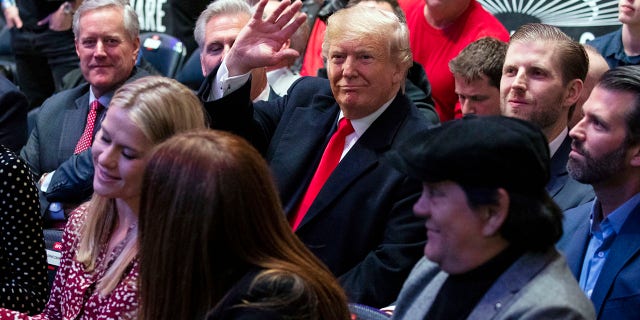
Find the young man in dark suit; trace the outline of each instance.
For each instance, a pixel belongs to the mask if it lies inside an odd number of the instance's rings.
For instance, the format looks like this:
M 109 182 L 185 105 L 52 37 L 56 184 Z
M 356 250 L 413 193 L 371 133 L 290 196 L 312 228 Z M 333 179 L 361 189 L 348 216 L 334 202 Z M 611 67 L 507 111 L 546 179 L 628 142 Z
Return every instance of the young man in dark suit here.
M 415 106 L 402 92 L 406 73 L 412 62 L 407 28 L 395 15 L 375 9 L 359 7 L 340 10 L 330 17 L 325 39 L 328 79 L 305 77 L 292 84 L 288 95 L 276 101 L 253 103 L 249 100 L 251 69 L 272 64 L 299 54 L 291 49 L 282 49 L 282 45 L 305 19 L 304 15 L 296 15 L 301 3 L 285 0 L 275 12 L 263 19 L 263 10 L 267 0 L 261 0 L 251 20 L 240 33 L 219 69 L 211 73 L 199 92 L 211 117 L 212 127 L 240 134 L 252 142 L 267 159 L 275 176 L 285 211 L 297 235 L 329 268 L 339 279 L 351 301 L 381 307 L 393 302 L 412 266 L 420 257 L 425 238 L 422 222 L 412 214 L 411 205 L 419 196 L 420 184 L 380 161 L 384 154 L 393 149 L 404 139 L 428 126 Z M 352 129 L 345 133 L 336 129 L 339 121 Z M 333 170 L 325 170 L 325 164 L 332 161 L 337 164 Z
M 570 268 L 578 280 L 581 287 L 594 304 L 598 319 L 637 319 L 640 308 L 640 66 L 624 66 L 607 71 L 596 85 L 587 101 L 583 106 L 584 118 L 569 132 L 573 142 L 568 164 L 569 174 L 578 181 L 592 185 L 596 196 L 596 200 L 565 212 L 564 235 L 556 246 L 565 253 Z
M 568 135 L 568 120 L 581 94 L 588 67 L 588 59 L 583 47 L 556 27 L 544 24 L 531 23 L 523 25 L 511 36 L 505 58 L 500 85 L 502 115 L 519 118 L 533 123 L 541 128 L 548 140 L 551 153 L 551 178 L 547 186 L 547 191 L 562 210 L 570 209 L 593 199 L 593 191 L 591 187 L 577 182 L 569 177 L 566 167 L 571 141 Z

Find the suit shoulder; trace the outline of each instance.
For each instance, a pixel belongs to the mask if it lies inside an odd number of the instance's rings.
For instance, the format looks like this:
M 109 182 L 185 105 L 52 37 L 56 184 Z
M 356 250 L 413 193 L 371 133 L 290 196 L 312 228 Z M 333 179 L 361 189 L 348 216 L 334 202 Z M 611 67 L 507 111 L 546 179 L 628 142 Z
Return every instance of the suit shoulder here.
M 305 76 L 297 80 L 292 84 L 290 88 L 289 93 L 292 97 L 297 97 L 302 98 L 307 97 L 311 97 L 315 95 L 322 95 L 333 96 L 329 83 L 328 79 L 320 78 L 319 77 Z
M 599 51 L 602 53 L 603 48 L 607 46 L 614 41 L 619 41 L 621 35 L 621 29 L 619 29 L 614 31 L 600 36 L 595 38 L 592 40 L 587 42 L 586 45 L 587 44 L 594 47 Z
M 592 303 L 583 293 L 569 269 L 563 256 L 557 255 L 546 267 L 523 288 L 520 296 L 517 301 L 513 306 L 511 313 L 518 314 L 517 318 L 525 319 L 556 318 L 595 319 L 595 313 Z M 551 296 L 549 292 L 555 292 Z
M 86 84 L 77 87 L 62 91 L 53 95 L 44 101 L 44 102 L 40 108 L 39 115 L 46 114 L 56 113 L 70 106 L 74 105 L 75 100 L 83 95 L 88 93 L 89 86 Z
M 594 198 L 590 201 L 573 208 L 567 210 L 563 212 L 565 222 L 580 221 L 584 219 L 588 219 L 595 200 Z

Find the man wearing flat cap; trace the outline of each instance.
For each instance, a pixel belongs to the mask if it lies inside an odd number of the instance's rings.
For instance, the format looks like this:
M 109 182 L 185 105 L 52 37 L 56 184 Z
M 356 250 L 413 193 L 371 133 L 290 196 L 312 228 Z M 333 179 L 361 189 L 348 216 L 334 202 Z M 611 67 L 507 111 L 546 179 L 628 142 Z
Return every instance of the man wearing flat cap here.
M 532 124 L 519 119 L 496 116 L 478 117 L 468 116 L 416 135 L 388 157 L 389 163 L 410 176 L 423 181 L 423 193 L 413 209 L 416 215 L 424 218 L 428 240 L 424 249 L 425 256 L 416 265 L 403 286 L 393 315 L 394 319 L 589 319 L 595 318 L 593 306 L 582 292 L 563 259 L 553 246 L 562 234 L 562 213 L 544 189 L 549 177 L 549 150 L 544 134 Z

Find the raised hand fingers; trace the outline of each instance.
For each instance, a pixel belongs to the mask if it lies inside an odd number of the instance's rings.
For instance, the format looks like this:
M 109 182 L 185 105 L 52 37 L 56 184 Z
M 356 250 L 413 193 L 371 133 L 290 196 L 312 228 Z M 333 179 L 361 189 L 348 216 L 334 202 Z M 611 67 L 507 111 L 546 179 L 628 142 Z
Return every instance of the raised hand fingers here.
M 281 29 L 286 25 L 290 23 L 294 17 L 299 14 L 302 3 L 301 1 L 295 1 L 292 3 L 288 0 L 284 0 L 278 7 L 274 14 L 277 12 L 281 12 L 275 22 L 276 25 Z M 283 5 L 284 2 L 287 5 Z

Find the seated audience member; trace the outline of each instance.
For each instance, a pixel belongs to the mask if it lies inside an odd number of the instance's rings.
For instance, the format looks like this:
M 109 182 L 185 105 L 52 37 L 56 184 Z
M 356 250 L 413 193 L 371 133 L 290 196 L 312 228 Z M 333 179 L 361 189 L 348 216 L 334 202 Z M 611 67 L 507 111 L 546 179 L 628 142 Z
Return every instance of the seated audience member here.
M 27 115 L 29 108 L 28 100 L 24 94 L 10 81 L 5 76 L 0 76 L 0 144 L 14 152 L 18 153 L 22 147 L 27 143 Z
M 31 314 L 40 312 L 45 305 L 48 293 L 48 288 L 46 266 L 46 257 L 37 189 L 26 164 L 14 153 L 0 144 L 0 210 L 0 307 L 11 309 Z
M 583 117 L 582 107 L 588 98 L 595 85 L 602 75 L 610 68 L 600 53 L 598 53 L 594 47 L 588 45 L 584 45 L 585 51 L 587 53 L 589 64 L 588 70 L 580 96 L 576 103 L 575 109 L 570 113 L 568 127 L 573 128 Z
M 77 53 L 80 59 L 80 67 L 87 84 L 58 93 L 46 100 L 40 109 L 32 131 L 26 145 L 21 151 L 20 155 L 28 164 L 33 174 L 39 182 L 41 209 L 45 214 L 45 222 L 52 220 L 65 220 L 66 215 L 51 214 L 59 211 L 61 202 L 66 214 L 92 195 L 91 183 L 93 175 L 90 146 L 104 116 L 104 108 L 108 105 L 114 91 L 124 83 L 149 74 L 135 67 L 139 46 L 139 31 L 138 18 L 133 8 L 121 0 L 84 0 L 74 15 L 73 24 Z
M 622 24 L 618 30 L 612 32 L 595 38 L 586 44 L 592 46 L 604 57 L 610 68 L 627 65 L 635 65 L 640 64 L 640 48 L 638 45 L 640 42 L 640 15 L 637 14 L 640 9 L 640 3 L 632 0 L 620 0 L 618 3 L 618 19 Z
M 240 31 L 249 21 L 253 12 L 246 0 L 217 0 L 210 3 L 207 7 L 200 15 L 196 23 L 194 34 L 196 40 L 201 50 L 200 54 L 201 70 L 204 77 L 211 73 L 214 69 L 218 68 L 221 62 L 228 53 Z M 251 97 L 252 101 L 267 100 L 278 94 L 273 93 L 267 81 L 265 66 L 255 67 L 251 72 L 252 78 L 251 77 L 252 86 Z
M 407 97 L 414 102 L 426 119 L 428 124 L 437 124 L 440 122 L 431 95 L 431 87 L 423 67 L 418 63 L 415 60 L 407 72 L 407 76 L 405 80 L 404 88 L 404 92 Z M 396 0 L 352 0 L 347 3 L 347 7 L 352 7 L 358 5 L 368 7 L 376 8 L 394 13 L 399 18 L 401 22 L 406 22 L 405 17 L 403 12 Z M 327 78 L 327 71 L 325 67 L 318 69 L 318 76 Z
M 456 113 L 460 112 L 464 115 L 468 114 L 489 115 L 500 115 L 500 91 L 499 87 L 502 74 L 502 69 L 507 48 L 507 43 L 497 39 L 489 37 L 484 37 L 471 43 L 466 47 L 453 59 L 449 63 L 449 68 L 454 77 L 455 87 L 455 92 L 458 97 L 458 102 L 456 105 Z
M 411 204 L 419 195 L 419 183 L 380 162 L 380 158 L 403 140 L 428 126 L 416 107 L 400 90 L 412 61 L 408 40 L 408 30 L 395 15 L 381 10 L 362 7 L 342 9 L 330 17 L 325 42 L 328 78 L 303 77 L 291 87 L 287 96 L 273 101 L 251 103 L 249 78 L 252 68 L 274 64 L 298 53 L 292 49 L 283 49 L 282 45 L 306 18 L 298 13 L 301 3 L 284 0 L 273 14 L 263 20 L 263 10 L 267 0 L 261 0 L 250 22 L 243 28 L 219 69 L 211 73 L 199 93 L 212 120 L 212 127 L 240 134 L 253 144 L 266 159 L 275 177 L 285 212 L 294 231 L 307 246 L 338 278 L 351 301 L 379 307 L 390 304 L 396 296 L 411 267 L 419 258 L 425 239 L 421 221 L 412 215 Z
M 143 178 L 140 211 L 141 319 L 203 319 L 208 312 L 208 319 L 282 319 L 349 319 L 345 294 L 332 274 L 304 245 L 291 231 L 283 213 L 275 186 L 266 163 L 259 153 L 243 139 L 225 132 L 209 130 L 178 135 L 159 145 L 152 154 Z
M 594 196 L 592 187 L 587 184 L 582 184 L 569 177 L 566 166 L 571 148 L 571 139 L 568 135 L 568 120 L 580 96 L 588 69 L 588 57 L 582 45 L 554 26 L 536 23 L 521 25 L 511 37 L 505 58 L 500 86 L 502 115 L 519 118 L 535 124 L 545 133 L 551 154 L 551 178 L 547 185 L 547 190 L 561 210 L 567 210 L 592 200 Z
M 389 160 L 398 169 L 424 182 L 422 196 L 414 205 L 415 215 L 426 219 L 425 223 L 428 240 L 424 249 L 425 256 L 416 265 L 402 288 L 393 315 L 393 319 L 592 319 L 594 314 L 593 306 L 581 291 L 563 259 L 553 246 L 562 234 L 562 212 L 544 190 L 549 176 L 549 153 L 545 136 L 538 128 L 522 120 L 498 116 L 475 117 L 470 116 L 422 133 L 407 141 Z
M 569 173 L 576 180 L 593 186 L 596 196 L 594 201 L 565 212 L 564 236 L 556 245 L 566 256 L 570 269 L 578 280 L 581 288 L 594 304 L 598 319 L 637 319 L 640 308 L 640 66 L 623 66 L 606 71 L 583 106 L 584 118 L 569 132 L 573 142 L 568 164 Z
M 139 270 L 137 228 L 140 194 L 143 172 L 148 160 L 148 155 L 152 147 L 178 132 L 205 127 L 205 119 L 201 104 L 192 91 L 174 80 L 162 77 L 145 77 L 121 86 L 111 100 L 106 116 L 91 151 L 96 171 L 93 182 L 94 194 L 90 201 L 73 210 L 65 229 L 62 241 L 62 255 L 48 302 L 42 314 L 34 319 L 135 319 L 138 311 L 138 274 Z M 14 311 L 0 309 L 0 319 L 27 318 Z
M 292 83 L 300 77 L 299 72 L 292 70 L 297 59 L 295 57 L 291 57 L 274 66 L 268 66 L 266 69 L 266 74 L 267 80 L 273 91 L 280 96 L 284 96 Z M 301 25 L 298 29 L 284 45 L 285 47 L 289 47 L 303 54 L 309 35 L 309 27 L 306 23 Z M 265 9 L 265 15 L 272 13 L 279 4 L 281 0 L 269 0 Z
M 462 49 L 472 42 L 480 38 L 489 36 L 505 41 L 509 41 L 509 34 L 500 21 L 485 10 L 477 0 L 434 1 L 414 0 L 398 0 L 405 12 L 411 37 L 410 41 L 414 59 L 423 66 L 432 85 L 432 95 L 441 121 L 447 121 L 462 116 L 455 113 L 455 106 L 458 100 L 455 90 L 454 78 L 448 67 L 448 62 L 459 54 Z

